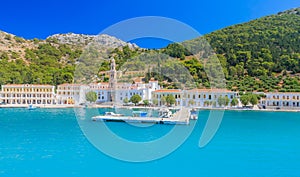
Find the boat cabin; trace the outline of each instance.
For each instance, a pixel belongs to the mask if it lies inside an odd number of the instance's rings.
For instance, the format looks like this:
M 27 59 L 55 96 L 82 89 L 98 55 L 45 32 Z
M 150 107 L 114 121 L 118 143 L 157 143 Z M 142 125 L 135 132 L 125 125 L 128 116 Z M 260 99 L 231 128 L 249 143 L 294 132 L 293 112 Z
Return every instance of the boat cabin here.
M 133 117 L 147 117 L 147 112 L 139 111 L 133 111 L 132 114 Z

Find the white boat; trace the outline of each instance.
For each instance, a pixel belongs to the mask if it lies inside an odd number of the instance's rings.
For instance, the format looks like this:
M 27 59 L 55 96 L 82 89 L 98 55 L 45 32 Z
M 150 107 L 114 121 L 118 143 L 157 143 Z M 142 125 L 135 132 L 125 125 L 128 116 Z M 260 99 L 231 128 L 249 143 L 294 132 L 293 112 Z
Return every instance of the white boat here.
M 28 106 L 28 110 L 34 110 L 38 108 L 36 107 L 31 104 Z
M 117 114 L 113 112 L 105 112 L 105 115 L 104 116 L 112 117 L 116 117 L 125 116 L 122 114 Z
M 198 118 L 198 111 L 196 109 L 192 109 L 190 112 L 190 119 L 193 120 L 197 120 Z
M 166 108 L 162 108 L 164 109 L 160 109 L 159 112 L 159 118 L 172 118 L 173 117 L 173 113 L 168 109 Z
M 148 115 L 148 113 L 143 111 L 133 111 L 132 114 L 133 117 L 145 117 L 145 119 Z
M 139 111 L 134 111 L 132 116 L 125 116 L 121 114 L 117 114 L 113 112 L 106 112 L 105 115 L 101 115 L 92 117 L 92 121 L 114 122 L 118 122 L 137 123 L 143 123 L 162 124 L 173 124 L 171 125 L 180 124 L 185 125 L 189 124 L 190 111 L 189 114 L 185 114 L 186 117 L 178 117 L 178 111 L 177 114 L 173 114 L 169 109 L 162 109 L 160 110 L 159 111 L 159 116 L 157 117 L 149 117 L 147 116 L 147 112 Z

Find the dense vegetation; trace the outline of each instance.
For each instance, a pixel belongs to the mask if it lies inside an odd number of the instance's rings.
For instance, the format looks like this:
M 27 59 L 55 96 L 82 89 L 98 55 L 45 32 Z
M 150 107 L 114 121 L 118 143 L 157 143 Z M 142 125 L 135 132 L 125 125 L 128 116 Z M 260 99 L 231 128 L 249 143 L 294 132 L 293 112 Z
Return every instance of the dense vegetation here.
M 229 89 L 243 91 L 274 91 L 276 90 L 284 92 L 289 91 L 300 91 L 299 77 L 300 69 L 300 9 L 296 9 L 266 17 L 243 24 L 237 25 L 214 32 L 206 36 L 205 37 L 218 55 L 221 61 L 226 61 L 223 67 L 224 72 L 228 81 L 227 85 Z
M 25 60 L 23 60 L 18 56 L 14 58 L 9 58 L 7 53 L 3 52 L 0 56 L 0 84 L 7 84 L 11 83 L 20 84 L 24 83 L 35 84 L 46 84 L 57 85 L 63 83 L 71 83 L 73 80 L 73 76 L 75 63 L 75 59 L 79 57 L 82 51 L 76 49 L 72 49 L 68 46 L 62 44 L 40 43 L 36 49 L 25 49 Z

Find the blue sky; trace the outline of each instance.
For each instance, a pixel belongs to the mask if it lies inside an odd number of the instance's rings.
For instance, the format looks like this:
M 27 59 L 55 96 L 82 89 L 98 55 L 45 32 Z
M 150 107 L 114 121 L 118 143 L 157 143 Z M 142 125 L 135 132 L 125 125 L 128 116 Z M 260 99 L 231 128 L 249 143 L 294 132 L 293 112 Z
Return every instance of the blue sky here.
M 239 23 L 246 22 L 250 20 L 296 7 L 300 7 L 300 0 L 213 0 L 186 0 L 182 1 L 166 0 L 153 0 L 149 1 L 133 0 L 87 0 L 83 1 L 75 0 L 71 1 L 51 0 L 33 0 L 21 1 L 9 0 L 1 2 L 0 19 L 0 30 L 15 34 L 23 37 L 29 39 L 36 37 L 43 39 L 50 35 L 58 33 L 65 33 L 70 32 L 88 34 L 97 34 L 109 26 L 123 20 L 130 18 L 144 16 L 162 16 L 176 19 L 190 25 L 202 34 L 205 34 L 224 27 Z M 147 47 L 150 47 L 154 43 L 151 39 Z

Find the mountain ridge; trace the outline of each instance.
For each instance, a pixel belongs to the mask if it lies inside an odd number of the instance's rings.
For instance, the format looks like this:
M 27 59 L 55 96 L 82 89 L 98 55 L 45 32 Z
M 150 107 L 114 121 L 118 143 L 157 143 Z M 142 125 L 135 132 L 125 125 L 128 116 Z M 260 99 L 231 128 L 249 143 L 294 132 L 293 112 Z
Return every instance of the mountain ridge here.
M 80 34 L 72 33 L 67 33 L 63 34 L 55 34 L 50 36 L 45 39 L 47 40 L 56 39 L 58 43 L 65 44 L 75 45 L 84 46 L 92 42 L 96 42 L 106 46 L 110 48 L 114 48 L 123 47 L 127 45 L 128 46 L 131 48 L 138 48 L 138 46 L 136 44 L 125 42 L 120 39 L 116 38 L 116 37 L 105 34 L 95 35 Z

